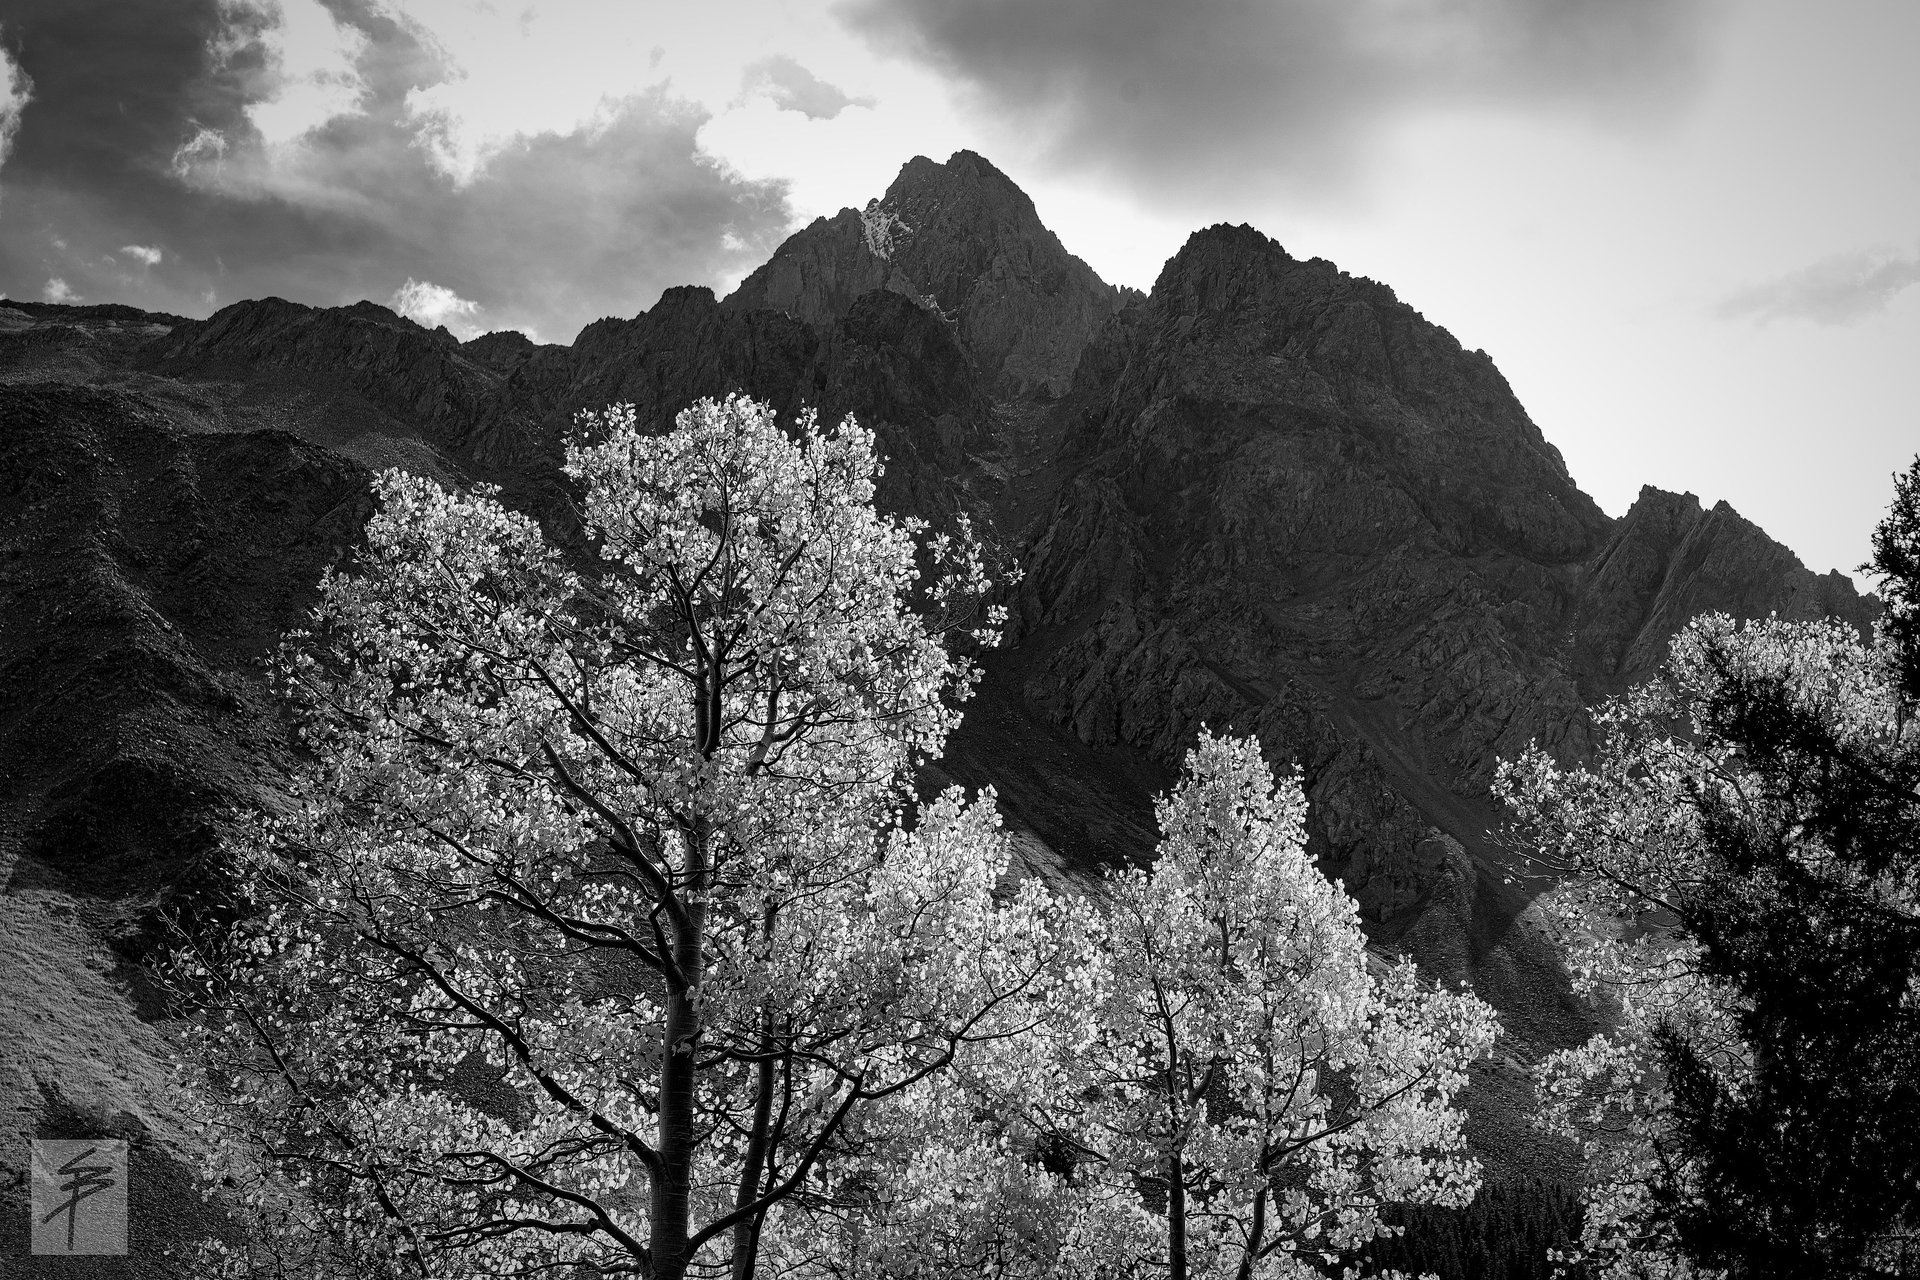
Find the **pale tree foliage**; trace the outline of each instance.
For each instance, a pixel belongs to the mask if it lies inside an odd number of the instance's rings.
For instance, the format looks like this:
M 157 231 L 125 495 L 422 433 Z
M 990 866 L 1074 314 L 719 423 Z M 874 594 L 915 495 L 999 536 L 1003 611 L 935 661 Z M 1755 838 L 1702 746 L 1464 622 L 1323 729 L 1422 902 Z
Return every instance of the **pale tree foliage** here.
M 1325 1274 L 1325 1267 L 1385 1232 L 1380 1211 L 1387 1205 L 1464 1206 L 1478 1189 L 1479 1167 L 1463 1150 L 1463 1114 L 1453 1105 L 1469 1064 L 1489 1053 L 1497 1028 L 1493 1012 L 1473 995 L 1422 985 L 1411 964 L 1370 961 L 1353 899 L 1319 873 L 1306 850 L 1303 796 L 1296 778 L 1274 779 L 1255 740 L 1215 736 L 1203 729 L 1177 787 L 1155 807 L 1163 837 L 1153 867 L 1110 874 L 1101 894 L 1107 945 L 1088 1026 L 1072 1047 L 1072 1087 L 1054 1098 L 1046 1121 L 1076 1145 L 1085 1211 L 1115 1273 L 1249 1279 Z
M 938 750 L 976 673 L 944 643 L 943 628 L 990 641 L 997 618 L 965 612 L 986 584 L 968 540 L 925 539 L 940 576 L 919 581 L 915 524 L 875 514 L 873 437 L 851 421 L 822 431 L 808 415 L 787 435 L 764 405 L 737 398 L 693 405 L 664 436 L 641 435 L 627 406 L 588 416 L 566 459 L 588 545 L 565 552 L 483 487 L 461 495 L 395 471 L 378 478 L 379 508 L 352 570 L 326 576 L 310 628 L 283 647 L 280 670 L 315 764 L 284 811 L 235 855 L 255 897 L 229 951 L 187 959 L 211 1012 L 193 1067 L 210 1096 L 206 1125 L 231 1197 L 255 1209 L 254 1230 L 215 1261 L 231 1273 L 418 1275 L 634 1274 L 658 1279 L 836 1269 L 837 1230 L 880 1194 L 873 1172 L 927 1117 L 940 1075 L 963 1061 L 990 1073 L 995 1045 L 1044 1020 L 1076 979 L 1072 922 L 1038 883 L 995 896 L 1008 855 L 989 796 L 969 805 L 955 792 L 915 808 L 906 789 L 915 760 Z
M 1667 1061 L 1686 1061 L 1696 1092 L 1737 1101 L 1751 1094 L 1756 1060 L 1742 1021 L 1752 1008 L 1703 943 L 1726 910 L 1764 909 L 1777 883 L 1763 866 L 1728 866 L 1727 848 L 1763 844 L 1803 885 L 1914 920 L 1912 866 L 1864 875 L 1816 834 L 1815 812 L 1838 758 L 1885 759 L 1908 734 L 1888 659 L 1841 624 L 1768 621 L 1739 626 L 1723 615 L 1706 615 L 1676 637 L 1664 672 L 1595 712 L 1605 743 L 1590 767 L 1562 768 L 1537 748 L 1502 766 L 1497 786 L 1536 855 L 1562 882 L 1539 905 L 1566 948 L 1576 987 L 1612 1016 L 1613 1029 L 1543 1061 L 1536 1072 L 1545 1126 L 1578 1142 L 1586 1163 L 1585 1222 L 1581 1241 L 1569 1258 L 1601 1278 L 1664 1280 L 1720 1274 L 1696 1264 L 1682 1248 L 1677 1221 L 1703 1195 L 1700 1147 L 1680 1131 Z M 1727 707 L 1752 705 L 1759 690 L 1775 723 L 1813 727 L 1828 759 L 1796 779 L 1777 757 L 1757 768 L 1750 734 L 1728 732 Z M 1820 923 L 1807 917 L 1808 947 L 1818 949 Z
M 894 1100 L 885 1128 L 896 1146 L 872 1172 L 884 1187 L 842 1233 L 842 1275 L 884 1277 L 982 1276 L 1002 1280 L 1321 1276 L 1338 1273 L 1367 1242 L 1388 1231 L 1380 1212 L 1388 1205 L 1463 1206 L 1478 1188 L 1478 1165 L 1465 1154 L 1457 1096 L 1469 1064 L 1488 1053 L 1497 1030 L 1491 1009 L 1470 994 L 1422 986 L 1411 965 L 1371 961 L 1351 898 L 1320 874 L 1305 851 L 1304 800 L 1296 780 L 1275 781 L 1254 741 L 1202 735 L 1175 790 L 1156 806 L 1163 837 L 1152 869 L 1114 873 L 1061 911 L 1102 942 L 1095 956 L 1049 990 L 1047 1016 L 1023 1036 L 973 1047 L 950 1070 Z

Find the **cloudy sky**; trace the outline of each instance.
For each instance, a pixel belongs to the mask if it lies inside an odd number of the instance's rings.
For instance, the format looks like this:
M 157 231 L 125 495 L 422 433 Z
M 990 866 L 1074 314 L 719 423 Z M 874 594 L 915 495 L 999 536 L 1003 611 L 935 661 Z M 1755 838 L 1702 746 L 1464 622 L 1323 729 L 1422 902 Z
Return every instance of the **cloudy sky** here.
M 600 315 L 634 315 L 674 283 L 732 286 L 798 224 L 879 194 L 908 157 L 977 149 L 1023 185 L 1062 240 L 1110 280 L 1145 288 L 1191 230 L 1215 221 L 1252 222 L 1288 248 L 1382 280 L 1468 346 L 1488 349 L 1584 487 L 1617 515 L 1645 482 L 1731 502 L 1821 570 L 1859 564 L 1896 470 L 1920 447 L 1920 5 L 1908 0 L 1062 0 L 0 0 L 0 294 L 25 300 L 122 301 L 199 317 L 239 298 L 273 294 L 320 305 L 371 298 L 464 334 L 511 326 L 560 342 Z

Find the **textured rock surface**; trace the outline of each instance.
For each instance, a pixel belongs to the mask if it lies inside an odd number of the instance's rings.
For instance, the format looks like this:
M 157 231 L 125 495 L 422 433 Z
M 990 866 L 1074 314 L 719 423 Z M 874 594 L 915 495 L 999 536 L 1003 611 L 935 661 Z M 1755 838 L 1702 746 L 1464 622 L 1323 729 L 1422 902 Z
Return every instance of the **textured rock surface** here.
M 269 793 L 283 742 L 280 720 L 253 666 L 303 613 L 322 569 L 344 557 L 373 509 L 364 468 L 282 432 L 185 431 L 160 404 L 142 396 L 63 385 L 0 385 L 0 543 L 8 550 L 0 576 L 7 622 L 0 634 L 0 752 L 6 821 L 26 858 L 111 897 L 163 900 L 205 854 L 219 809 Z
M 1589 566 L 1576 628 L 1593 673 L 1616 686 L 1646 677 L 1664 657 L 1667 639 L 1690 618 L 1716 610 L 1741 617 L 1762 617 L 1772 613 L 1799 620 L 1837 616 L 1864 627 L 1876 611 L 1837 570 L 1821 577 L 1806 569 L 1793 555 L 1723 501 L 1704 511 L 1693 494 L 1676 495 L 1646 486 Z
M 829 326 L 847 313 L 856 297 L 883 288 L 911 298 L 953 325 L 962 345 L 975 359 L 995 394 L 1005 397 L 1054 396 L 1066 391 L 1085 343 L 1124 300 L 1124 292 L 1106 284 L 1042 225 L 1030 199 L 1002 173 L 975 153 L 960 150 L 943 165 L 919 156 L 908 163 L 886 193 L 862 212 L 846 208 L 830 219 L 822 218 L 788 240 L 725 301 L 730 308 L 780 310 L 812 326 Z
M 1299 768 L 1311 799 L 1311 834 L 1324 866 L 1356 895 L 1380 937 L 1411 949 L 1439 976 L 1469 978 L 1501 1003 L 1510 1028 L 1531 1044 L 1564 1042 L 1582 1027 L 1531 930 L 1511 927 L 1527 901 L 1523 870 L 1500 845 L 1487 787 L 1497 762 L 1536 740 L 1575 758 L 1589 745 L 1584 705 L 1653 669 L 1670 634 L 1701 609 L 1868 618 L 1871 610 L 1838 575 L 1821 580 L 1733 512 L 1650 491 L 1624 520 L 1610 521 L 1577 487 L 1484 353 L 1466 351 L 1379 285 L 1290 255 L 1251 228 L 1217 226 L 1196 234 L 1165 269 L 1150 295 L 1115 318 L 1090 346 L 1073 387 L 1038 432 L 1054 442 L 1052 502 L 1030 525 L 1016 648 L 999 658 L 987 693 L 1001 719 L 975 717 L 956 744 L 956 773 L 983 781 L 1040 722 L 1065 729 L 1077 743 L 1050 772 L 1053 783 L 1009 792 L 1009 806 L 1044 839 L 1088 857 L 1145 856 L 1152 832 L 1143 801 L 1120 799 L 1090 823 L 1099 796 L 1141 797 L 1167 780 L 1200 723 L 1260 734 L 1271 758 Z M 1078 759 L 1083 785 L 1060 785 Z
M 232 303 L 204 321 L 181 322 L 140 349 L 133 362 L 137 370 L 178 383 L 226 388 L 234 400 L 318 443 L 381 466 L 402 460 L 387 453 L 402 441 L 417 463 L 419 444 L 434 452 L 436 472 L 449 473 L 451 456 L 493 467 L 525 461 L 538 451 L 527 435 L 482 430 L 483 410 L 497 399 L 506 379 L 493 363 L 471 355 L 444 329 L 428 331 L 381 306 L 365 301 L 344 308 L 318 309 L 272 298 Z

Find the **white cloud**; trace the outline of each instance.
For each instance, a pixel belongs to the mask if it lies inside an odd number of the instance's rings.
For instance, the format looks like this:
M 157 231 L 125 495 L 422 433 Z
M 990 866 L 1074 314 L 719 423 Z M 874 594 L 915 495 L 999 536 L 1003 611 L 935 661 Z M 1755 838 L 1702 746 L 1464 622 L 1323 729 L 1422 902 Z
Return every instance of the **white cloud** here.
M 65 280 L 59 277 L 50 277 L 43 288 L 42 295 L 44 301 L 57 304 L 75 304 L 81 301 L 80 296 L 70 288 Z
M 669 16 L 649 6 L 583 3 L 511 8 L 472 0 L 394 0 L 393 9 L 446 59 L 445 77 L 408 93 L 405 106 L 437 168 L 461 186 L 471 182 L 493 156 L 516 140 L 541 133 L 567 133 L 605 118 L 618 102 L 668 79 L 658 48 L 663 26 L 683 26 L 690 20 L 684 9 Z M 685 86 L 676 85 L 677 96 L 686 98 Z
M 0 46 L 0 164 L 4 164 L 19 126 L 20 114 L 29 100 L 32 85 L 22 70 L 9 57 L 4 48 Z
M 1833 255 L 1800 270 L 1734 294 L 1715 309 L 1722 318 L 1736 319 L 1749 318 L 1762 323 L 1776 319 L 1802 319 L 1825 325 L 1848 325 L 1884 311 L 1897 294 L 1920 283 L 1920 255 L 1904 255 L 1881 250 Z
M 159 247 L 130 244 L 121 247 L 120 253 L 137 260 L 146 266 L 151 267 L 159 264 L 163 258 L 163 252 Z
M 302 84 L 343 77 L 351 59 L 366 87 L 349 112 L 299 134 L 287 123 L 274 141 L 239 113 L 247 104 L 285 97 L 295 10 L 270 7 L 270 0 L 220 0 L 224 23 L 210 46 L 218 91 L 185 102 L 170 136 L 170 174 L 192 191 L 254 204 L 237 240 L 215 245 L 203 224 L 144 224 L 115 238 L 164 243 L 169 265 L 221 261 L 221 293 L 271 292 L 327 300 L 396 296 L 395 307 L 465 334 L 487 327 L 566 334 L 599 315 L 633 315 L 669 285 L 712 282 L 766 256 L 791 223 L 782 183 L 744 179 L 703 150 L 696 135 L 707 110 L 672 86 L 639 37 L 679 38 L 618 6 L 604 7 L 603 20 L 564 0 L 516 14 L 454 0 L 319 0 L 365 41 L 310 60 Z M 434 281 L 486 281 L 483 314 L 456 305 L 466 300 Z M 724 89 L 737 92 L 741 67 L 736 58 Z M 347 104 L 343 98 L 307 117 L 308 124 Z M 413 284 L 394 295 L 396 277 Z
M 475 321 L 480 311 L 478 303 L 459 297 L 452 289 L 409 277 L 392 296 L 389 304 L 396 312 L 429 328 L 445 325 L 455 336 L 465 340 L 478 335 L 483 330 Z
M 855 99 L 837 87 L 822 80 L 791 56 L 779 54 L 751 63 L 743 73 L 743 90 L 746 95 L 764 95 L 782 109 L 800 112 L 812 119 L 831 119 L 849 106 L 856 105 L 872 107 L 876 101 L 870 97 Z
M 212 49 L 217 61 L 248 90 L 248 116 L 268 144 L 261 148 L 225 121 L 199 121 L 172 158 L 174 175 L 199 188 L 245 198 L 268 198 L 378 221 L 380 189 L 326 178 L 315 153 L 358 145 L 374 134 L 401 136 L 411 156 L 427 158 L 432 176 L 462 193 L 526 150 L 592 142 L 618 130 L 634 110 L 677 116 L 697 130 L 698 158 L 724 177 L 791 184 L 806 212 L 832 212 L 883 190 L 905 158 L 984 144 L 958 124 L 941 78 L 910 62 L 876 60 L 866 40 L 837 21 L 820 0 L 743 0 L 728 6 L 652 6 L 617 0 L 553 0 L 532 6 L 483 0 L 385 0 L 344 6 L 324 0 L 221 0 L 226 22 Z M 328 120 L 352 119 L 345 128 L 315 131 Z

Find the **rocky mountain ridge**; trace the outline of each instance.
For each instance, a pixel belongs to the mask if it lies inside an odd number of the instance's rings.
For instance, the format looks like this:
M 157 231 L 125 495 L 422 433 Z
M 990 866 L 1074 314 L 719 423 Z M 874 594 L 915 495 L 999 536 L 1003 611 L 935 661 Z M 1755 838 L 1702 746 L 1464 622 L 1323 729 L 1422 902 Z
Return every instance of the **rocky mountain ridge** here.
M 1649 489 L 1616 521 L 1583 494 L 1485 353 L 1468 351 L 1381 285 L 1290 254 L 1251 227 L 1197 231 L 1145 295 L 1108 287 L 1041 225 L 1029 200 L 982 158 L 962 151 L 943 164 L 916 157 L 879 201 L 801 229 L 731 296 L 675 288 L 637 317 L 596 321 L 565 347 L 494 333 L 463 343 L 371 303 L 318 309 L 271 298 L 234 304 L 201 321 L 111 308 L 0 302 L 0 792 L 0 868 L 11 920 L 74 919 L 124 960 L 150 947 L 155 906 L 190 900 L 224 823 L 271 791 L 290 757 L 257 663 L 307 606 L 319 571 L 348 557 L 369 512 L 371 470 L 398 464 L 449 482 L 492 481 L 517 505 L 564 523 L 558 453 L 580 410 L 629 399 L 656 429 L 697 396 L 744 390 L 792 413 L 853 414 L 875 428 L 888 463 L 882 505 L 938 521 L 966 509 L 1025 575 L 1008 596 L 1016 622 L 940 768 L 970 786 L 993 785 L 1032 865 L 1056 871 L 1148 856 L 1155 840 L 1150 807 L 1200 723 L 1259 734 L 1273 762 L 1298 768 L 1311 800 L 1313 850 L 1358 899 L 1380 946 L 1408 949 L 1438 978 L 1468 978 L 1503 1010 L 1514 1058 L 1585 1034 L 1555 959 L 1533 934 L 1486 786 L 1496 761 L 1536 739 L 1575 759 L 1589 747 L 1585 706 L 1654 670 L 1673 631 L 1701 610 L 1868 621 L 1875 607 L 1838 574 L 1818 577 L 1731 508 Z M 165 1106 L 105 1068 L 87 1067 L 63 1095 L 152 1134 L 166 1129 Z M 11 1165 L 18 1136 L 47 1122 L 49 1065 L 17 1050 L 0 1085 L 16 1109 L 0 1157 Z M 1523 1147 L 1514 1070 L 1483 1077 L 1479 1146 L 1488 1154 Z

